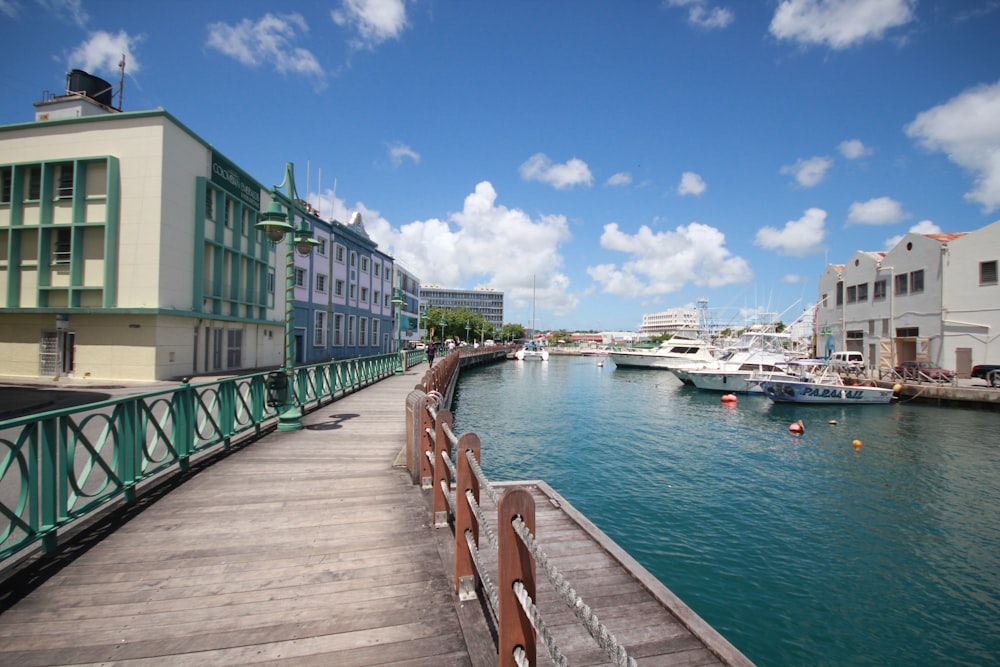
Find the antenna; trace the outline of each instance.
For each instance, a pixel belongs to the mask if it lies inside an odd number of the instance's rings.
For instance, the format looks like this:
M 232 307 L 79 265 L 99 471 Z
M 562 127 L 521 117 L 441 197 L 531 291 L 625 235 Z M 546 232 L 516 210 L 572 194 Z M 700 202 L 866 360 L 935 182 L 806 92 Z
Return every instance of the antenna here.
M 322 170 L 320 166 L 318 169 L 317 196 L 317 217 L 322 218 L 321 210 L 322 204 Z
M 117 108 L 120 113 L 123 107 L 123 100 L 124 80 L 126 61 L 126 57 L 123 52 L 119 65 L 120 71 L 119 94 L 118 106 Z

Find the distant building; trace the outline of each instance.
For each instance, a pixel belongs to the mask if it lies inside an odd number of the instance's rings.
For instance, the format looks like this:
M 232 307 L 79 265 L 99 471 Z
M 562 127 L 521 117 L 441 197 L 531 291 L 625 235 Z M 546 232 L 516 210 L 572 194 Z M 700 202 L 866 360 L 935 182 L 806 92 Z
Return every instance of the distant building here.
M 889 252 L 858 252 L 845 264 L 829 265 L 820 279 L 816 326 L 818 353 L 825 356 L 836 349 L 862 352 L 870 369 L 883 370 L 908 360 L 930 361 L 967 377 L 973 365 L 981 363 L 1000 363 L 1000 285 L 998 281 L 998 261 L 1000 257 L 1000 220 L 975 231 L 944 234 L 906 234 Z
M 396 262 L 395 267 L 395 277 L 393 281 L 394 289 L 399 287 L 403 301 L 402 311 L 398 314 L 400 318 L 400 339 L 406 343 L 417 342 L 426 337 L 426 332 L 421 327 L 420 316 L 421 294 L 421 285 L 417 276 Z
M 695 334 L 706 331 L 708 327 L 706 318 L 707 310 L 707 299 L 699 299 L 697 309 L 685 308 L 673 308 L 660 312 L 643 314 L 639 333 L 644 337 L 653 337 L 668 334 L 688 333 Z
M 471 290 L 453 289 L 448 289 L 435 285 L 427 285 L 420 288 L 421 301 L 425 306 L 443 308 L 449 310 L 457 308 L 465 308 L 476 314 L 480 315 L 498 330 L 503 327 L 504 311 L 504 293 L 495 289 L 482 287 Z

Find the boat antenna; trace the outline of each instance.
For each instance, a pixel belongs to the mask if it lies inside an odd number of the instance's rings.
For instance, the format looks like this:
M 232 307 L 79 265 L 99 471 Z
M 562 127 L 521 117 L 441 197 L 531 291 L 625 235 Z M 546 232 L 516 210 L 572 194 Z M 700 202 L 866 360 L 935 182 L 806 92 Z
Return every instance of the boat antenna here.
M 118 104 L 117 110 L 121 113 L 123 106 L 123 99 L 124 81 L 126 61 L 126 57 L 124 52 L 119 63 L 120 75 L 119 87 Z

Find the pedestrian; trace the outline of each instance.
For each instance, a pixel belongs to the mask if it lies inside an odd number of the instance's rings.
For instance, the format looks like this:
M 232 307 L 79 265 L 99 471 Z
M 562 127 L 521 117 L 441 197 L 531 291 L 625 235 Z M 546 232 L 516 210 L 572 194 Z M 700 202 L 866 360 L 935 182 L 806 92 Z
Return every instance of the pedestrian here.
M 430 342 L 426 345 L 425 350 L 429 366 L 433 366 L 434 357 L 436 352 L 436 348 L 433 342 Z

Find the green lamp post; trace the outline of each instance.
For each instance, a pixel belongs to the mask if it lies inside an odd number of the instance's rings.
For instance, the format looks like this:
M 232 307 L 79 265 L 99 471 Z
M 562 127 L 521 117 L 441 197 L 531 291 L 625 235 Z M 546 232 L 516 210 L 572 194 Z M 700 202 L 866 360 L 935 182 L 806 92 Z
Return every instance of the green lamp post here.
M 295 251 L 304 256 L 311 254 L 313 248 L 320 244 L 312 237 L 312 230 L 302 217 L 298 228 L 294 224 L 296 215 L 299 211 L 295 202 L 298 198 L 294 180 L 293 163 L 286 163 L 286 173 L 283 183 L 271 189 L 271 201 L 268 211 L 261 214 L 259 222 L 254 226 L 258 229 L 264 231 L 267 238 L 276 244 L 287 238 L 285 257 L 286 279 L 285 304 L 285 347 L 283 373 L 284 377 L 282 403 L 279 409 L 278 430 L 283 432 L 302 429 L 302 412 L 294 395 L 294 319 Z M 288 215 L 282 210 L 282 205 L 288 210 Z M 280 191 L 281 187 L 285 188 L 285 194 Z
M 466 342 L 469 342 L 469 332 L 471 328 L 470 321 L 467 320 L 467 323 L 465 328 L 466 332 Z
M 400 375 L 404 373 L 403 356 L 401 332 L 401 323 L 403 308 L 405 302 L 401 288 L 397 286 L 394 291 L 392 301 L 396 322 L 397 354 L 397 367 L 394 374 Z
M 443 345 L 445 341 L 445 331 L 446 321 L 444 316 L 442 313 L 442 317 L 439 323 L 441 327 L 441 341 Z

